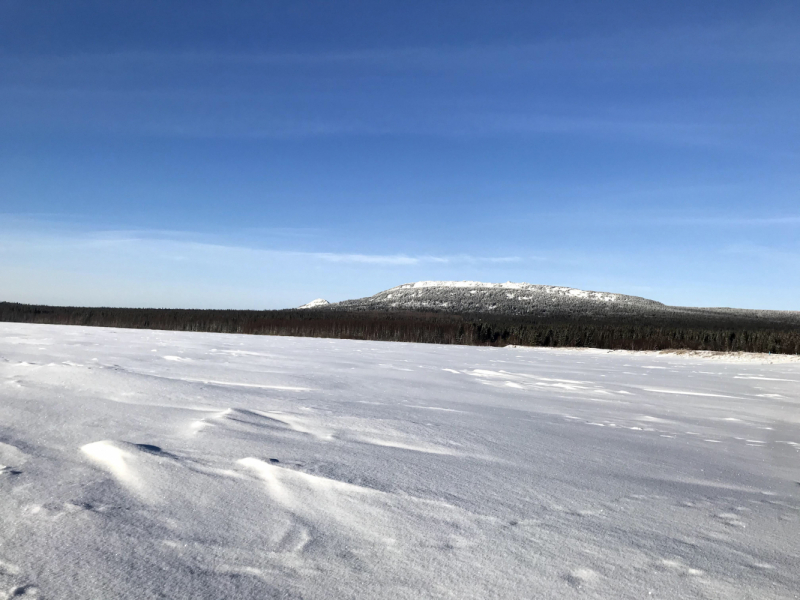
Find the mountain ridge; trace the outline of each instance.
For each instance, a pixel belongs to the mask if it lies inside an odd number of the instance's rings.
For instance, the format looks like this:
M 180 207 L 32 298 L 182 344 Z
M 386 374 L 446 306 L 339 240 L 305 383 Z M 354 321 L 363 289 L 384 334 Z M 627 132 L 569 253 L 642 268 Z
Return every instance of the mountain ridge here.
M 300 307 L 354 312 L 371 311 L 427 311 L 466 314 L 489 314 L 523 316 L 562 317 L 632 317 L 643 318 L 660 316 L 727 317 L 745 317 L 753 319 L 778 319 L 800 324 L 800 312 L 716 307 L 688 307 L 672 306 L 647 298 L 617 293 L 584 290 L 572 287 L 509 282 L 503 283 L 491 283 L 475 281 L 419 281 L 399 285 L 366 297 L 325 304 L 319 299 Z

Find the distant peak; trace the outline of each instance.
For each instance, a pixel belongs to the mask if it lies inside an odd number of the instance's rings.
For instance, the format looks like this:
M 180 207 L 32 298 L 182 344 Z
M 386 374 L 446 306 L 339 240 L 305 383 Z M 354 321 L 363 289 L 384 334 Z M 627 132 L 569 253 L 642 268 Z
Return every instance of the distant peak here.
M 326 306 L 330 304 L 326 299 L 319 298 L 310 302 L 299 307 L 298 308 L 302 309 L 306 309 L 318 307 Z

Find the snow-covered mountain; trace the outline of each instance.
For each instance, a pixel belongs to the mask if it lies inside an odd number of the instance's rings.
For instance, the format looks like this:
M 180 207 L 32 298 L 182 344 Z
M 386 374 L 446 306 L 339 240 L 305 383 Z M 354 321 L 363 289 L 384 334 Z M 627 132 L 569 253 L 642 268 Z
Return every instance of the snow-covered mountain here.
M 368 297 L 332 303 L 319 299 L 300 307 L 344 311 L 395 311 L 414 310 L 474 314 L 523 315 L 547 317 L 609 317 L 640 318 L 661 317 L 723 321 L 746 319 L 753 324 L 782 323 L 800 327 L 800 312 L 725 308 L 705 308 L 672 306 L 641 297 L 615 293 L 582 290 L 568 287 L 517 283 L 489 283 L 473 281 L 422 281 L 403 284 Z
M 667 308 L 662 303 L 639 297 L 613 293 L 580 290 L 574 288 L 523 283 L 488 283 L 472 281 L 421 281 L 401 285 L 378 293 L 370 297 L 327 304 L 310 303 L 300 308 L 321 307 L 343 310 L 430 310 L 465 313 L 476 313 L 489 312 L 507 314 L 588 313 L 620 313 L 656 311 Z
M 318 308 L 330 305 L 330 302 L 322 298 L 318 298 L 297 308 L 303 309 Z

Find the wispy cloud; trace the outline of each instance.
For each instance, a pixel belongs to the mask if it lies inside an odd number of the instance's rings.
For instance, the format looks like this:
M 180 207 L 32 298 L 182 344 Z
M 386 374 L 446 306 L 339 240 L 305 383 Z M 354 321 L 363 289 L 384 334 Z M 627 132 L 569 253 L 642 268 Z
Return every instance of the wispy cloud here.
M 689 217 L 675 220 L 675 222 L 686 224 L 708 225 L 756 227 L 765 226 L 789 226 L 800 225 L 800 216 L 779 216 L 777 217 L 703 217 L 693 218 Z
M 729 122 L 705 123 L 688 121 L 682 113 L 666 119 L 660 107 L 646 111 L 629 109 L 623 116 L 599 106 L 588 112 L 572 109 L 556 99 L 540 99 L 538 106 L 531 104 L 521 111 L 493 105 L 491 101 L 480 110 L 453 107 L 451 102 L 439 99 L 436 94 L 423 92 L 388 111 L 374 111 L 375 97 L 359 89 L 327 95 L 323 100 L 306 92 L 287 91 L 277 96 L 232 90 L 212 91 L 134 89 L 130 90 L 53 89 L 0 86 L 0 127 L 10 131 L 85 132 L 144 137 L 163 136 L 192 139 L 287 139 L 341 136 L 383 136 L 388 135 L 462 137 L 561 135 L 644 140 L 683 145 L 712 145 L 729 136 L 736 128 Z M 312 102 L 323 101 L 323 109 L 306 112 L 300 108 Z M 464 98 L 474 98 L 476 91 L 464 91 Z
M 664 96 L 608 97 L 607 80 L 622 77 L 628 88 L 632 71 L 647 94 L 651 71 L 686 64 L 711 71 L 720 63 L 745 65 L 798 63 L 800 43 L 789 26 L 778 23 L 735 23 L 709 27 L 661 29 L 546 40 L 528 43 L 391 48 L 293 53 L 132 52 L 62 56 L 0 56 L 0 126 L 11 131 L 81 131 L 104 134 L 190 138 L 274 139 L 331 136 L 434 135 L 438 136 L 535 135 L 541 134 L 574 135 L 645 140 L 685 145 L 731 144 L 752 119 L 752 104 L 739 96 L 726 98 L 724 110 L 711 111 Z M 558 86 L 531 86 L 532 77 L 545 77 L 556 71 L 578 89 L 590 86 L 593 102 L 588 107 Z M 784 114 L 793 109 L 793 96 L 778 95 L 769 102 L 761 98 L 761 114 Z M 363 82 L 371 77 L 390 78 L 392 94 L 383 94 Z M 454 82 L 453 90 L 441 88 L 442 73 Z M 319 78 L 335 81 L 335 85 L 320 87 Z
M 582 218 L 569 213 L 553 212 L 547 214 L 547 218 L 554 221 L 561 220 L 576 223 L 580 222 L 594 226 L 602 225 L 612 227 L 618 226 L 629 227 L 633 225 L 642 226 L 665 227 L 694 227 L 756 229 L 783 228 L 791 228 L 800 226 L 800 215 L 780 215 L 759 217 L 749 216 L 730 216 L 714 215 L 698 216 L 687 214 L 665 214 L 661 211 L 655 210 L 651 214 L 631 212 L 609 211 L 602 215 L 593 215 L 589 218 Z M 605 200 L 602 197 L 596 200 Z
M 690 227 L 694 226 L 728 228 L 746 228 L 795 227 L 800 225 L 800 216 L 788 215 L 783 216 L 761 217 L 737 216 L 722 216 L 716 215 L 706 216 L 651 214 L 647 215 L 613 214 L 605 217 L 605 224 L 628 226 L 632 224 L 673 227 Z
M 276 261 L 287 259 L 368 266 L 399 267 L 432 264 L 446 265 L 515 263 L 525 260 L 519 256 L 476 256 L 469 254 L 437 255 L 425 254 L 389 254 L 354 252 L 321 252 L 206 241 L 199 234 L 188 232 L 153 230 L 126 231 L 120 230 L 92 231 L 84 232 L 55 229 L 21 232 L 14 227 L 5 231 L 0 242 L 0 250 L 32 246 L 42 249 L 48 248 L 101 250 L 106 251 L 136 252 L 144 250 L 151 254 L 160 254 L 164 259 L 185 261 L 189 260 L 200 261 L 230 258 L 235 255 L 261 261 L 267 260 Z M 539 257 L 526 257 L 533 261 L 545 260 Z
M 479 257 L 468 255 L 440 256 L 422 255 L 418 256 L 398 255 L 349 254 L 345 253 L 295 253 L 294 254 L 307 256 L 325 261 L 341 263 L 357 263 L 377 265 L 418 265 L 426 263 L 451 264 L 464 263 L 506 263 L 519 262 L 523 258 L 516 256 L 494 257 Z
M 761 260 L 773 263 L 790 264 L 795 266 L 800 265 L 800 249 L 790 249 L 759 244 L 749 243 L 743 243 L 729 245 L 723 249 L 723 253 Z
M 112 70 L 121 67 L 136 71 L 175 68 L 186 69 L 199 64 L 205 67 L 272 68 L 322 67 L 328 69 L 334 66 L 396 70 L 433 71 L 461 69 L 471 71 L 492 69 L 527 71 L 538 69 L 562 69 L 571 67 L 583 70 L 599 66 L 609 69 L 620 70 L 678 62 L 707 63 L 729 62 L 800 63 L 800 46 L 793 23 L 762 19 L 754 22 L 733 21 L 711 25 L 648 27 L 574 37 L 565 36 L 520 43 L 448 44 L 365 48 L 354 50 L 323 50 L 314 52 L 142 51 L 60 54 L 16 55 L 9 53 L 0 54 L 0 66 L 11 75 L 27 70 L 37 75 L 45 74 Z
M 335 300 L 367 295 L 403 282 L 425 279 L 469 279 L 480 273 L 499 273 L 489 278 L 506 280 L 510 275 L 509 264 L 516 270 L 543 259 L 514 256 L 479 256 L 471 254 L 397 253 L 358 251 L 324 251 L 289 248 L 276 243 L 270 247 L 261 247 L 237 241 L 221 241 L 186 232 L 142 231 L 95 231 L 43 226 L 0 218 L 0 300 L 78 305 L 216 307 L 223 308 L 279 308 L 298 305 L 320 296 Z

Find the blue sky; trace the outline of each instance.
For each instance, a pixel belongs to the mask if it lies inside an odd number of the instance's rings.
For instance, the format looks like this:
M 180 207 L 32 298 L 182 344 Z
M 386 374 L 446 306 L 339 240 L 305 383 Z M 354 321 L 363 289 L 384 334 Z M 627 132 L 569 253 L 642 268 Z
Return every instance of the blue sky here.
M 49 304 L 194 307 L 282 308 L 323 296 L 331 301 L 367 295 L 407 281 L 430 279 L 522 281 L 642 295 L 671 304 L 800 310 L 800 6 L 795 2 L 341 2 L 38 2 L 5 0 L 0 7 L 0 299 Z

